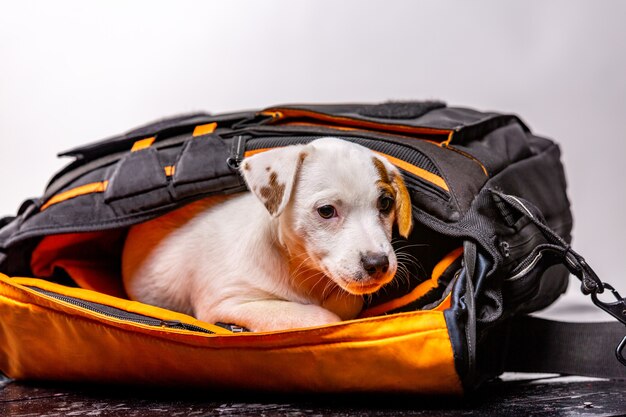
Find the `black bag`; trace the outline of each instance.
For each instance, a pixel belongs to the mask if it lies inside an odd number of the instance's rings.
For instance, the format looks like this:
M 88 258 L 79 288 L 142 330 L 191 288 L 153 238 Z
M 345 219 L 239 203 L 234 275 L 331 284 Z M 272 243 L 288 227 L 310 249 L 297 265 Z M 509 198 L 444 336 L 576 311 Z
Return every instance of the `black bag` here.
M 0 221 L 0 271 L 8 276 L 38 277 L 70 287 L 77 286 L 124 298 L 120 282 L 120 254 L 127 228 L 207 196 L 245 191 L 245 185 L 237 169 L 244 156 L 276 147 L 308 142 L 327 135 L 358 143 L 384 155 L 401 170 L 412 199 L 415 228 L 408 240 L 398 244 L 409 248 L 421 265 L 413 265 L 411 284 L 400 292 L 374 296 L 362 317 L 432 310 L 440 307 L 449 336 L 456 372 L 466 391 L 506 371 L 551 372 L 620 378 L 626 377 L 626 369 L 609 353 L 626 331 L 626 302 L 607 284 L 600 281 L 584 259 L 570 248 L 572 220 L 559 148 L 553 141 L 534 135 L 517 116 L 448 106 L 439 102 L 394 102 L 382 104 L 294 105 L 220 115 L 196 114 L 162 120 L 119 136 L 61 153 L 75 160 L 51 179 L 43 197 L 25 201 L 16 216 Z M 621 322 L 602 325 L 557 323 L 526 316 L 551 304 L 566 290 L 570 273 L 581 279 L 582 291 Z M 7 354 L 0 369 L 13 378 L 40 378 L 40 374 L 26 370 Z M 614 292 L 616 300 L 610 304 L 597 299 L 606 288 Z M 174 325 L 192 331 L 203 331 L 181 321 Z M 626 365 L 621 352 L 626 341 L 624 337 L 616 352 L 619 360 Z M 416 388 L 421 392 L 445 392 L 444 388 Z M 415 290 L 430 279 L 430 285 L 423 292 Z M 82 375 L 68 379 L 98 379 Z

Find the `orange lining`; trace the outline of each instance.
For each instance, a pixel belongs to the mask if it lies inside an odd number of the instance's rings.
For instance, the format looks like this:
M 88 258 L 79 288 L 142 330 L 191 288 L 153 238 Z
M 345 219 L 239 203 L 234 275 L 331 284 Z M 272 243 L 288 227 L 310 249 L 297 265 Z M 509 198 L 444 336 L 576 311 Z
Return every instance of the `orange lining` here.
M 16 281 L 0 274 L 0 338 L 3 342 L 0 351 L 0 369 L 11 378 L 25 380 L 71 381 L 80 383 L 93 382 L 113 384 L 128 383 L 153 386 L 204 389 L 246 390 L 284 392 L 376 392 L 460 395 L 464 392 L 455 366 L 454 355 L 444 314 L 438 311 L 421 311 L 334 324 L 313 328 L 289 330 L 269 333 L 207 334 L 165 327 L 148 326 L 110 318 L 52 298 L 24 286 L 42 287 L 50 291 L 165 320 L 174 320 L 194 324 L 196 320 L 179 314 L 134 302 L 107 297 L 88 291 L 29 280 Z M 363 366 L 340 366 L 343 364 L 363 364 Z M 180 358 L 185 358 L 185 366 L 181 366 Z M 198 323 L 201 327 L 210 328 L 208 324 Z
M 450 308 L 451 306 L 452 290 L 444 299 L 442 302 L 430 311 L 444 311 Z
M 451 130 L 445 129 L 441 129 L 394 124 L 388 124 L 380 123 L 340 116 L 333 116 L 308 110 L 292 109 L 277 108 L 275 109 L 270 109 L 261 112 L 261 115 L 270 116 L 273 118 L 272 123 L 278 123 L 290 118 L 307 118 L 317 120 L 324 122 L 340 123 L 346 126 L 357 127 L 365 127 L 380 131 L 384 131 L 401 132 L 417 134 L 432 134 L 445 135 L 449 139 Z
M 360 313 L 359 318 L 363 318 L 381 315 L 385 313 L 407 305 L 417 300 L 426 294 L 432 289 L 438 287 L 438 280 L 445 270 L 451 266 L 457 258 L 463 254 L 463 247 L 460 247 L 447 254 L 433 269 L 430 279 L 421 283 L 409 293 L 403 296 L 365 310 Z M 445 301 L 440 304 L 446 304 Z
M 217 122 L 214 122 L 210 123 L 196 126 L 192 134 L 193 137 L 195 137 L 204 135 L 209 134 L 214 132 L 217 126 Z
M 104 192 L 107 188 L 108 184 L 107 180 L 99 182 L 91 183 L 80 186 L 55 195 L 48 200 L 41 208 L 41 212 L 50 206 L 61 202 L 70 199 L 87 194 Z
M 297 121 L 292 121 L 288 122 L 282 123 L 282 125 L 292 126 L 315 127 L 326 127 L 335 130 L 353 132 L 360 132 L 369 133 L 374 132 L 370 129 L 366 129 L 354 127 L 350 127 L 335 125 L 328 125 L 324 124 L 307 122 Z M 387 135 L 392 135 L 398 137 L 410 139 L 418 139 L 421 141 L 431 143 L 437 146 L 441 146 L 442 142 L 430 139 L 425 139 L 420 137 L 412 136 L 407 134 L 403 134 L 396 132 L 383 132 Z
M 449 188 L 443 178 L 437 175 L 404 161 L 379 152 L 373 151 L 377 154 L 382 156 L 389 160 L 393 164 L 400 168 L 413 174 L 449 192 Z M 276 148 L 262 148 L 260 149 L 245 151 L 245 157 L 247 157 Z
M 376 153 L 386 158 L 390 162 L 398 167 L 403 169 L 445 190 L 445 191 L 449 191 L 449 188 L 443 178 L 437 175 L 423 169 L 415 166 L 407 162 L 391 156 L 379 152 L 373 151 Z
M 134 143 L 131 149 L 131 152 L 135 152 L 139 150 L 147 148 L 151 146 L 155 140 L 155 137 L 151 137 L 143 139 L 134 142 Z
M 246 151 L 244 155 L 246 157 L 247 157 L 264 152 L 268 151 L 276 148 L 259 148 L 261 149 L 250 150 Z

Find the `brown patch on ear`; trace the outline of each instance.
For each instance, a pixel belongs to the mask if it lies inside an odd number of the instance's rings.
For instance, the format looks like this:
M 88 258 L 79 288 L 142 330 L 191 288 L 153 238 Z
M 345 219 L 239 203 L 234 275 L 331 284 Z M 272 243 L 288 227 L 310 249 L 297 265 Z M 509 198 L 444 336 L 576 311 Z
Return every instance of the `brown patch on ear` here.
M 265 205 L 270 214 L 274 215 L 277 211 L 282 201 L 285 191 L 285 184 L 279 184 L 277 180 L 277 176 L 276 172 L 271 172 L 269 178 L 269 182 L 267 186 L 261 187 L 259 194 L 263 197 Z
M 375 167 L 378 173 L 379 178 L 376 182 L 377 187 L 383 192 L 387 193 L 391 196 L 395 196 L 396 192 L 391 183 L 390 177 L 388 172 L 383 162 L 379 158 L 373 157 L 372 159 Z
M 396 221 L 398 225 L 398 229 L 401 236 L 407 238 L 409 235 L 413 226 L 412 221 L 412 207 L 409 193 L 401 176 L 392 174 L 392 183 L 396 196 L 396 205 L 395 209 L 396 213 Z
M 386 169 L 384 164 L 380 159 L 376 157 L 372 157 L 373 163 L 378 173 L 379 177 L 379 181 L 385 184 L 389 184 L 391 183 L 387 169 Z

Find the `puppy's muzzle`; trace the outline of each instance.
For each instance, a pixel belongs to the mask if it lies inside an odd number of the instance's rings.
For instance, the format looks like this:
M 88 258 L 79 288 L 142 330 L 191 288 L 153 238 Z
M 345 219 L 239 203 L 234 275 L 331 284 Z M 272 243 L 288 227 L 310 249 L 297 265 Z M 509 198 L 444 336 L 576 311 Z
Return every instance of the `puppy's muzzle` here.
M 389 266 L 389 260 L 388 256 L 384 253 L 365 252 L 361 257 L 361 263 L 364 270 L 371 280 L 378 280 L 384 276 L 388 272 Z

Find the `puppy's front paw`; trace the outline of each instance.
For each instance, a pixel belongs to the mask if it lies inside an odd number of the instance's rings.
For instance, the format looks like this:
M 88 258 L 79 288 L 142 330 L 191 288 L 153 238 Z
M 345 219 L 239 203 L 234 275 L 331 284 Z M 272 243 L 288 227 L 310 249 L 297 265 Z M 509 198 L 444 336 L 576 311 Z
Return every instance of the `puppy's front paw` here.
M 320 326 L 340 322 L 341 318 L 330 311 L 316 305 L 308 305 L 280 300 L 261 300 L 234 305 L 232 304 L 220 310 L 220 314 L 203 315 L 199 314 L 198 319 L 211 322 L 217 321 L 236 324 L 252 331 L 261 332 Z
M 321 307 L 315 306 L 306 306 L 309 307 L 316 307 L 308 309 L 307 314 L 303 314 L 298 316 L 287 317 L 285 321 L 285 328 L 299 328 L 321 326 L 336 323 L 341 321 L 340 317 L 334 313 Z

